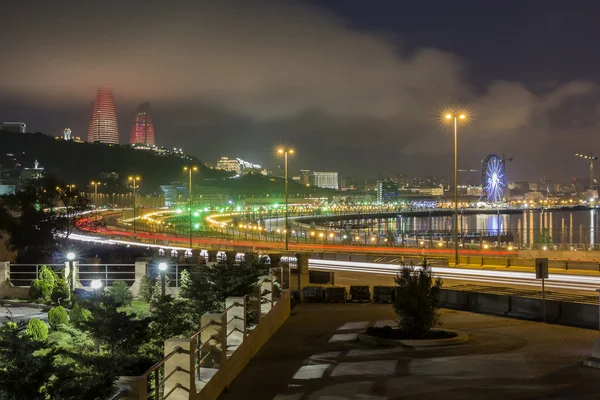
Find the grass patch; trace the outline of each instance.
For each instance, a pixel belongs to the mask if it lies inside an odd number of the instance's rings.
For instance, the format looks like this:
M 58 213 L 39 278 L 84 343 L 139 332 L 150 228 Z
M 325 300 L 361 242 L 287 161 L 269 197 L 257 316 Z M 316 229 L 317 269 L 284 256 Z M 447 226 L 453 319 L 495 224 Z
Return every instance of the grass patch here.
M 445 339 L 452 338 L 457 336 L 456 332 L 453 332 L 441 330 L 431 330 L 424 335 L 419 337 L 414 337 L 399 329 L 395 329 L 389 326 L 383 327 L 369 327 L 365 332 L 367 335 L 384 339 L 409 340 L 422 340 Z
M 127 306 L 122 307 L 118 310 L 128 313 L 126 314 L 133 314 L 139 317 L 147 316 L 149 313 L 149 304 L 143 300 L 133 300 L 131 304 Z

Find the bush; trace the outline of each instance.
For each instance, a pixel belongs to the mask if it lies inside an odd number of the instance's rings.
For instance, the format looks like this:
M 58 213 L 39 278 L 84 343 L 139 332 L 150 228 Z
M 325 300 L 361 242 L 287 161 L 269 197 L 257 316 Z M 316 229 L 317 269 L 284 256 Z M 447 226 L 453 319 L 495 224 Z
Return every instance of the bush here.
M 160 302 L 162 298 L 162 284 L 160 276 L 159 276 L 154 285 L 153 289 L 153 293 L 149 303 L 153 303 Z M 169 291 L 168 289 L 170 285 L 170 281 L 169 276 L 165 274 L 165 295 L 169 295 Z
M 155 283 L 153 279 L 148 275 L 144 275 L 141 280 L 140 285 L 140 289 L 139 293 L 142 299 L 145 301 L 149 303 L 151 300 L 154 293 L 154 285 Z
M 79 326 L 83 323 L 89 320 L 91 316 L 91 312 L 85 308 L 81 307 L 79 303 L 76 303 L 71 310 L 69 314 L 69 319 L 71 323 L 75 326 Z
M 39 279 L 35 279 L 32 283 L 29 289 L 29 296 L 33 301 L 37 301 L 46 302 L 50 299 L 50 296 L 52 291 L 52 287 L 48 286 L 48 284 L 43 281 Z
M 54 286 L 55 282 L 55 277 L 57 277 L 56 273 L 50 268 L 44 265 L 40 268 L 39 279 L 43 281 L 45 283 L 52 288 Z
M 125 306 L 130 305 L 133 300 L 133 295 L 130 289 L 124 281 L 114 281 L 111 286 L 107 288 L 107 295 L 113 299 L 115 303 L 119 306 Z
M 45 341 L 48 336 L 48 328 L 46 324 L 42 321 L 38 319 L 34 318 L 30 319 L 24 332 L 24 334 L 30 337 L 34 340 L 41 341 Z
M 433 328 L 439 324 L 439 315 L 437 311 L 439 307 L 439 295 L 442 285 L 442 280 L 439 278 L 434 278 L 430 267 L 426 265 L 425 260 L 423 267 L 418 269 L 411 266 L 406 266 L 402 268 L 395 279 L 396 285 L 396 300 L 394 306 L 396 312 L 400 318 L 399 323 L 400 329 L 407 335 L 416 339 L 423 337 Z
M 67 325 L 69 320 L 67 312 L 63 306 L 59 306 L 57 307 L 53 307 L 48 313 L 48 321 L 52 329 L 56 330 L 59 325 Z
M 51 294 L 51 299 L 53 303 L 58 305 L 63 304 L 69 299 L 69 289 L 65 280 L 60 278 L 56 280 L 53 290 Z

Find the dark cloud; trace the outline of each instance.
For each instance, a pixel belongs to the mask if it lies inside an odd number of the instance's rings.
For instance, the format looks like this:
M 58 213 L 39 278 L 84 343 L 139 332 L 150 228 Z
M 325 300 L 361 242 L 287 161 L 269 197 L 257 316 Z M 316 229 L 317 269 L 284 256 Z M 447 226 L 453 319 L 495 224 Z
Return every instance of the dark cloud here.
M 496 80 L 476 88 L 470 84 L 468 62 L 451 53 L 428 47 L 407 50 L 400 39 L 388 34 L 354 30 L 346 21 L 299 1 L 111 1 L 22 1 L 3 7 L 11 23 L 0 26 L 0 46 L 9 57 L 0 76 L 1 103 L 14 105 L 4 109 L 0 119 L 13 119 L 12 112 L 39 130 L 54 134 L 63 126 L 73 126 L 85 137 L 88 106 L 98 85 L 109 84 L 115 91 L 122 139 L 126 137 L 135 104 L 151 100 L 155 116 L 158 144 L 180 147 L 209 161 L 224 155 L 244 157 L 275 166 L 271 148 L 279 142 L 289 142 L 300 149 L 294 162 L 298 168 L 338 170 L 343 173 L 407 171 L 411 173 L 446 173 L 449 169 L 450 130 L 439 123 L 439 110 L 458 103 L 467 104 L 474 119 L 461 132 L 462 162 L 474 166 L 488 152 L 527 153 L 532 165 L 521 175 L 539 173 L 536 152 L 554 152 L 559 135 L 547 121 L 558 110 L 598 91 L 595 84 L 585 81 L 536 83 L 535 89 L 522 82 Z M 587 130 L 574 122 L 573 135 Z M 553 140 L 539 140 L 547 135 Z

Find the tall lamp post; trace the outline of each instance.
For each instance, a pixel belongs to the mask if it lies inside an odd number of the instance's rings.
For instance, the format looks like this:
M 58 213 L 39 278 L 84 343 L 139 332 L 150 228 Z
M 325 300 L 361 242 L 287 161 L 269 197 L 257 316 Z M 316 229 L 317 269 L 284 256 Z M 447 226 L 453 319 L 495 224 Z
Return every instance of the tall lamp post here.
M 286 148 L 279 148 L 277 152 L 284 155 L 284 162 L 285 168 L 284 166 L 285 182 L 285 249 L 288 250 L 289 238 L 289 233 L 290 231 L 288 221 L 288 154 L 294 154 L 294 150 L 290 148 L 284 147 Z
M 134 240 L 136 237 L 136 191 L 139 187 L 139 183 L 141 178 L 138 176 L 129 176 L 128 181 L 132 182 L 133 194 L 133 234 Z
M 445 116 L 446 120 L 453 120 L 454 128 L 454 233 L 455 255 L 455 266 L 458 266 L 459 262 L 459 254 L 458 231 L 458 146 L 457 135 L 458 133 L 457 128 L 458 124 L 458 120 L 465 120 L 467 115 L 460 113 L 447 113 Z
M 188 171 L 189 175 L 189 246 L 191 250 L 192 248 L 192 171 L 197 172 L 195 171 L 199 171 L 197 166 L 184 166 L 184 171 Z
M 165 291 L 166 293 L 165 286 L 165 275 L 168 268 L 168 264 L 164 262 L 160 262 L 162 263 L 159 263 L 158 267 L 160 271 L 161 279 L 161 294 L 164 299 L 165 296 Z
M 97 181 L 92 181 L 91 183 L 94 187 L 94 201 L 96 209 L 98 208 L 97 200 L 98 192 L 98 185 L 99 185 L 102 183 Z

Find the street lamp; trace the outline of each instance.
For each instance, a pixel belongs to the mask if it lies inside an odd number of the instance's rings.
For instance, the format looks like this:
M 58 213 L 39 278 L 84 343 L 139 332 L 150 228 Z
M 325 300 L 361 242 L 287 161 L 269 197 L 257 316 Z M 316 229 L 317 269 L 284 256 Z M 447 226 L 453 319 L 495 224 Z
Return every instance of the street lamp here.
M 139 188 L 139 183 L 141 179 L 139 176 L 129 176 L 128 179 L 131 183 L 132 181 L 133 195 L 133 234 L 134 240 L 136 237 L 136 189 Z
M 98 185 L 99 185 L 102 183 L 97 181 L 92 181 L 91 183 L 94 187 L 94 202 L 97 210 L 98 206 L 97 201 L 98 191 Z
M 285 147 L 277 150 L 278 154 L 284 154 L 285 188 L 285 227 L 286 231 L 285 236 L 285 249 L 288 250 L 289 235 L 288 212 L 288 154 L 294 154 L 294 149 L 289 148 Z
M 189 173 L 189 246 L 191 250 L 192 248 L 192 195 L 192 171 L 197 172 L 195 171 L 199 171 L 197 166 L 184 166 L 184 171 L 188 171 Z
M 158 267 L 161 272 L 160 271 L 161 277 L 161 294 L 163 298 L 165 295 L 165 275 L 166 271 L 168 268 L 168 266 L 166 262 L 162 262 L 160 263 L 159 263 Z
M 457 128 L 458 120 L 462 121 L 466 120 L 466 115 L 462 113 L 448 113 L 444 116 L 446 120 L 453 120 L 454 128 L 454 233 L 455 255 L 455 266 L 458 266 L 459 262 L 459 255 L 458 232 L 458 166 L 457 159 L 458 155 Z
M 99 279 L 95 279 L 91 281 L 91 287 L 93 290 L 97 290 L 101 288 L 102 286 L 102 281 Z

